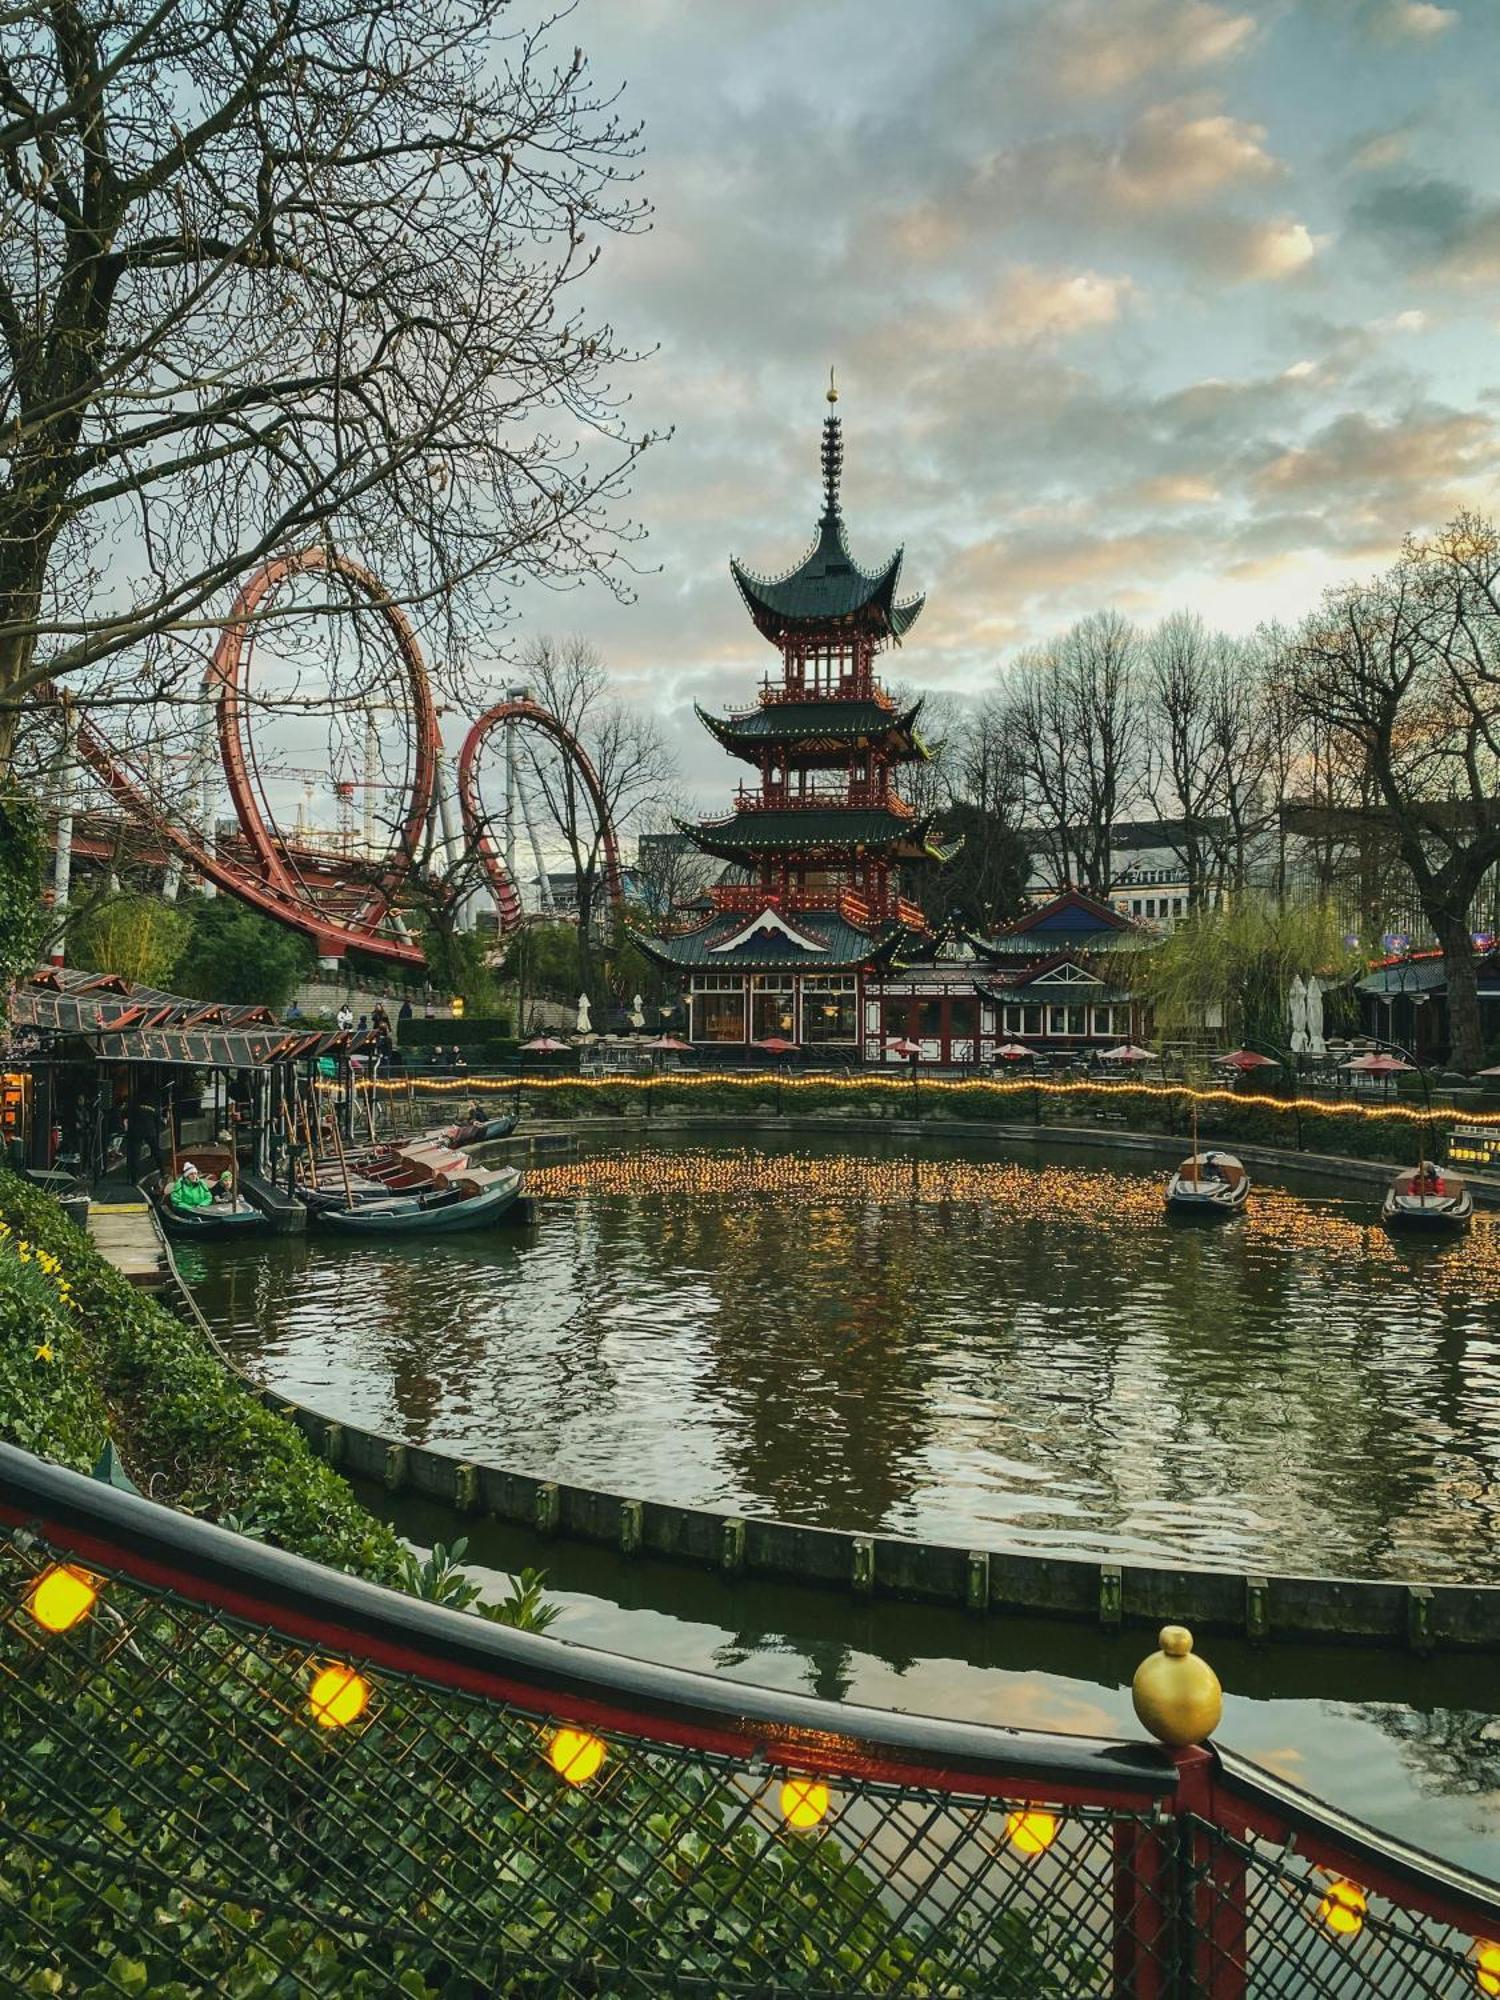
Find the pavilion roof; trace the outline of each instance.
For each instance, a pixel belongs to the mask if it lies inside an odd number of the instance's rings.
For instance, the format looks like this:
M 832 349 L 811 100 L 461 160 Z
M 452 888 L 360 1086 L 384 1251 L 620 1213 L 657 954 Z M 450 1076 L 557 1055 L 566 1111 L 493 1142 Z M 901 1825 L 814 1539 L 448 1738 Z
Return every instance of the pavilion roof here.
M 46 966 L 18 983 L 9 1001 L 12 1032 L 26 1037 L 91 1038 L 103 1060 L 174 1063 L 208 1067 L 253 1068 L 351 1047 L 351 1035 L 282 1024 L 265 1006 L 207 1002 L 175 995 L 110 974 Z
M 850 750 L 876 744 L 893 754 L 926 758 L 929 754 L 914 726 L 922 704 L 920 700 L 901 711 L 874 700 L 829 698 L 824 700 L 767 703 L 747 714 L 716 716 L 697 706 L 699 719 L 729 753 L 754 761 L 768 746 L 781 746 L 801 752 L 820 752 L 842 757 Z
M 675 824 L 705 851 L 734 861 L 756 853 L 843 853 L 855 849 L 887 853 L 897 857 L 947 860 L 958 844 L 943 845 L 934 830 L 933 816 L 909 817 L 887 808 L 811 807 L 778 810 L 744 809 L 723 819 L 695 823 L 678 819 Z
M 724 912 L 697 928 L 661 937 L 632 932 L 632 941 L 657 964 L 679 970 L 697 968 L 729 972 L 795 969 L 811 973 L 844 972 L 887 959 L 909 932 L 900 923 L 887 923 L 866 931 L 831 912 L 782 914 L 768 907 L 756 913 Z

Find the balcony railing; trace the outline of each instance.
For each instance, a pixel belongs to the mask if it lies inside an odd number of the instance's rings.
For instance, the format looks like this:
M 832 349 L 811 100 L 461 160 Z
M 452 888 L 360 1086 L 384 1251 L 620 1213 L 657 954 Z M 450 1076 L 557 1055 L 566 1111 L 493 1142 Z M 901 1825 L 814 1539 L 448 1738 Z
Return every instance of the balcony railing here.
M 727 912 L 753 913 L 765 908 L 780 909 L 785 905 L 789 920 L 794 921 L 797 912 L 834 913 L 856 926 L 867 924 L 871 918 L 872 906 L 865 897 L 848 888 L 822 891 L 798 890 L 784 898 L 779 892 L 745 884 L 719 884 L 711 888 L 710 895 L 716 909 Z
M 13 1992 L 516 1995 L 1113 1995 L 1137 2000 L 1453 1996 L 1494 1991 L 1500 1968 L 1500 1890 L 1345 1819 L 1229 1754 L 1016 1732 L 825 1703 L 598 1654 L 379 1589 L 0 1447 L 0 1962 Z
M 915 818 L 915 808 L 892 790 L 871 780 L 853 780 L 834 784 L 810 785 L 803 789 L 779 784 L 739 787 L 735 796 L 736 809 L 741 811 L 819 809 L 886 809 L 903 818 Z

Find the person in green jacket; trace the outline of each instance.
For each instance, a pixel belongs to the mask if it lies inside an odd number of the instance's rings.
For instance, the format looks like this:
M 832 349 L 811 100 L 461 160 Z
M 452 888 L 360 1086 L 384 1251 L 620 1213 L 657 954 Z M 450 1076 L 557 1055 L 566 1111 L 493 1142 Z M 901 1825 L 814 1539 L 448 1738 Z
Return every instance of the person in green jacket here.
M 190 1212 L 210 1206 L 212 1202 L 212 1191 L 193 1162 L 189 1161 L 184 1165 L 180 1174 L 169 1186 L 168 1199 L 172 1205 L 182 1210 Z

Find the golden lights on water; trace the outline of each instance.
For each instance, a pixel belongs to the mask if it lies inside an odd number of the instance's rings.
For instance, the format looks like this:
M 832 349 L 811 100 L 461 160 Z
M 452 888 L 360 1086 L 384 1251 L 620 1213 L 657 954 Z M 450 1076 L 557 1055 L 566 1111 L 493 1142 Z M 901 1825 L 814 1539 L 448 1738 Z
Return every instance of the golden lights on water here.
M 1036 1222 L 1140 1238 L 1148 1230 L 1159 1237 L 1172 1228 L 1163 1215 L 1163 1175 L 1059 1165 L 1032 1166 L 1015 1161 L 873 1157 L 852 1153 L 821 1155 L 741 1149 L 681 1150 L 626 1147 L 527 1170 L 528 1190 L 538 1198 L 639 1197 L 731 1207 L 751 1201 L 808 1208 L 938 1208 L 968 1204 L 1009 1225 Z M 1269 1187 L 1255 1187 L 1246 1212 L 1223 1226 L 1241 1240 L 1313 1258 L 1405 1269 L 1405 1254 L 1377 1224 L 1378 1186 L 1334 1204 Z M 1425 1273 L 1441 1290 L 1459 1286 L 1469 1295 L 1500 1301 L 1500 1219 L 1481 1215 L 1465 1240 L 1426 1262 Z

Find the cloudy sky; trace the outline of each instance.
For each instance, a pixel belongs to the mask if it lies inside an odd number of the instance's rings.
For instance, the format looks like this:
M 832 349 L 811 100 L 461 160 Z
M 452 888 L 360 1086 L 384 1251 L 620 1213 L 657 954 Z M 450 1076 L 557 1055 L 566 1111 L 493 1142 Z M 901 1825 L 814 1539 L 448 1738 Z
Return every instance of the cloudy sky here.
M 975 690 L 1009 651 L 1107 603 L 1146 620 L 1183 604 L 1234 630 L 1308 607 L 1328 581 L 1379 566 L 1409 530 L 1430 527 L 1467 502 L 1500 509 L 1500 4 L 1491 0 L 968 0 L 582 0 L 567 28 L 645 126 L 645 188 L 656 209 L 652 234 L 607 247 L 596 296 L 624 334 L 660 348 L 631 378 L 641 420 L 675 430 L 642 470 L 633 505 L 650 534 L 634 605 L 585 594 L 524 604 L 528 628 L 581 631 L 601 649 L 624 690 L 659 707 L 683 758 L 687 790 L 715 803 L 732 778 L 728 762 L 694 724 L 690 704 L 745 705 L 772 654 L 751 628 L 726 571 L 729 552 L 774 572 L 804 553 L 819 509 L 817 447 L 828 365 L 837 364 L 846 442 L 845 510 L 856 554 L 871 562 L 904 543 L 906 585 L 928 590 L 928 607 L 893 671 L 917 685 Z

